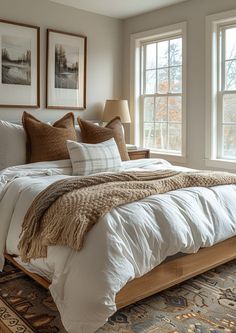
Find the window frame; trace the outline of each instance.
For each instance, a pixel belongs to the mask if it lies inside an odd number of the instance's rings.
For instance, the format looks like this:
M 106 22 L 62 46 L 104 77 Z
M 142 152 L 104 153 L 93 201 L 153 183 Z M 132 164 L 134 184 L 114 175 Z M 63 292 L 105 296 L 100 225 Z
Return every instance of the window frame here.
M 227 123 L 223 120 L 224 114 L 223 104 L 224 100 L 224 95 L 236 94 L 236 89 L 232 90 L 225 90 L 225 70 L 226 66 L 225 65 L 227 61 L 232 61 L 232 60 L 236 61 L 236 58 L 228 60 L 225 59 L 225 55 L 226 51 L 225 49 L 226 41 L 226 30 L 229 28 L 236 28 L 236 16 L 235 19 L 234 24 L 219 25 L 217 33 L 218 35 L 218 42 L 219 40 L 218 47 L 218 68 L 219 72 L 218 77 L 218 99 L 217 114 L 219 121 L 217 121 L 218 128 L 217 137 L 221 137 L 221 140 L 217 139 L 217 143 L 218 147 L 217 156 L 218 159 L 225 159 L 223 154 L 224 150 L 223 146 L 224 144 L 224 139 L 223 126 Z M 228 155 L 227 160 L 231 161 L 236 162 L 236 158 L 229 157 Z
M 165 152 L 156 150 L 151 150 L 151 156 L 155 157 L 158 153 L 158 157 L 167 159 L 171 162 L 181 163 L 183 164 L 187 162 L 186 155 L 186 70 L 187 66 L 186 51 L 186 30 L 187 22 L 182 22 L 176 24 L 151 30 L 131 35 L 131 50 L 130 83 L 130 110 L 132 122 L 131 125 L 131 142 L 139 146 L 142 141 L 141 130 L 140 124 L 143 123 L 143 112 L 140 112 L 142 106 L 141 104 L 143 100 L 139 97 L 142 95 L 142 75 L 141 56 L 142 44 L 149 42 L 169 39 L 175 37 L 182 37 L 182 110 L 182 154 L 170 152 Z
M 220 39 L 220 35 L 221 31 L 230 26 L 236 26 L 236 10 L 210 15 L 206 17 L 206 150 L 205 154 L 206 154 L 205 160 L 206 166 L 213 167 L 217 167 L 227 169 L 236 170 L 236 160 L 230 158 L 223 158 L 223 97 L 225 93 L 230 93 L 233 91 L 224 91 L 224 81 L 225 79 L 222 74 L 224 74 L 224 65 L 222 65 L 222 59 L 224 59 L 224 48 L 221 48 L 222 42 Z M 236 93 L 235 89 L 233 92 Z
M 182 119 L 182 99 L 183 95 L 182 88 L 182 80 L 183 64 L 179 65 L 171 66 L 169 59 L 170 55 L 168 51 L 168 66 L 160 67 L 156 67 L 155 70 L 156 72 L 160 69 L 168 69 L 168 92 L 164 93 L 157 92 L 151 93 L 146 93 L 146 74 L 145 76 L 147 70 L 153 70 L 145 68 L 146 62 L 146 55 L 145 48 L 149 45 L 153 43 L 158 43 L 164 41 L 168 41 L 168 44 L 172 40 L 179 38 L 183 39 L 182 38 L 182 34 L 174 34 L 167 37 L 153 40 L 149 40 L 144 42 L 141 41 L 140 49 L 141 55 L 141 63 L 140 65 L 142 69 L 141 77 L 142 76 L 141 82 L 140 101 L 140 118 L 142 119 L 142 123 L 145 124 L 144 117 L 144 103 L 146 97 L 150 97 L 154 98 L 154 102 L 158 97 L 166 97 L 167 99 L 170 97 L 181 97 L 181 117 Z M 165 121 L 154 121 L 149 123 L 154 124 L 154 129 L 156 124 L 164 123 L 166 124 L 167 132 L 169 132 L 169 128 L 171 124 L 176 124 L 181 125 L 181 150 L 180 152 L 168 149 L 164 150 L 152 147 L 151 150 L 155 153 L 160 154 L 168 154 L 168 155 L 172 154 L 178 156 L 182 156 L 181 151 L 182 153 L 183 145 L 182 134 L 183 120 L 181 119 L 181 122 L 173 122 L 167 120 Z M 181 67 L 181 92 L 169 92 L 170 86 L 170 70 L 175 67 Z M 142 128 L 141 125 L 139 129 L 140 141 L 144 143 L 144 136 L 143 138 L 144 130 L 144 125 Z M 156 85 L 158 81 L 158 77 L 156 73 Z M 169 137 L 167 133 L 167 141 Z M 149 148 L 148 146 L 144 148 Z M 181 43 L 182 46 L 182 40 Z

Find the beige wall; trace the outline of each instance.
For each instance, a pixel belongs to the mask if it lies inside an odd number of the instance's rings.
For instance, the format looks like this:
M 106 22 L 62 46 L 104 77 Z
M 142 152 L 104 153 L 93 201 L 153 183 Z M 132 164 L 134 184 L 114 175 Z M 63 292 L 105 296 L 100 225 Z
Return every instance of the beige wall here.
M 211 14 L 236 8 L 236 0 L 190 0 L 185 2 L 169 7 L 125 20 L 124 25 L 124 65 L 123 86 L 124 98 L 129 98 L 130 94 L 130 89 L 129 85 L 130 81 L 129 73 L 130 69 L 130 34 L 169 25 L 183 21 L 187 21 L 187 158 L 188 160 L 187 165 L 195 168 L 206 168 L 204 159 L 205 155 L 205 16 Z
M 123 21 L 94 14 L 53 3 L 47 0 L 0 0 L 0 18 L 35 25 L 40 26 L 41 30 L 40 36 L 41 42 L 41 106 L 40 110 L 27 109 L 38 117 L 45 120 L 52 120 L 63 115 L 67 111 L 45 110 L 45 99 L 46 45 L 46 29 L 49 28 L 82 34 L 87 36 L 88 40 L 87 59 L 87 110 L 82 112 L 75 112 L 76 115 L 80 114 L 83 117 L 89 119 L 98 119 L 103 106 L 104 101 L 109 98 L 121 98 L 122 74 L 122 22 Z M 0 108 L 0 119 L 19 121 L 23 110 L 17 109 L 12 109 Z

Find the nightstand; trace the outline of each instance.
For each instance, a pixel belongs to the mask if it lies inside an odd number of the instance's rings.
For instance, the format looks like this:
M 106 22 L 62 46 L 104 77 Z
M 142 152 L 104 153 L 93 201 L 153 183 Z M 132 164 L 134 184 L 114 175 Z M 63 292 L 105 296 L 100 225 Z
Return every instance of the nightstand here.
M 132 160 L 146 158 L 150 158 L 150 150 L 145 148 L 139 148 L 135 150 L 128 150 L 128 154 L 130 159 Z

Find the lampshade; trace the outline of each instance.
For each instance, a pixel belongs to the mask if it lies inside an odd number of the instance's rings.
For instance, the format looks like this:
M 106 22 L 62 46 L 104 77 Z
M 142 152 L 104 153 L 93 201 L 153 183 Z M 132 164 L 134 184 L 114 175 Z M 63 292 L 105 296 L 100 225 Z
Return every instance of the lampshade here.
M 128 101 L 126 100 L 106 100 L 105 106 L 102 119 L 104 122 L 108 122 L 112 119 L 117 116 L 119 116 L 121 120 L 121 123 L 130 123 L 131 121 L 129 112 Z

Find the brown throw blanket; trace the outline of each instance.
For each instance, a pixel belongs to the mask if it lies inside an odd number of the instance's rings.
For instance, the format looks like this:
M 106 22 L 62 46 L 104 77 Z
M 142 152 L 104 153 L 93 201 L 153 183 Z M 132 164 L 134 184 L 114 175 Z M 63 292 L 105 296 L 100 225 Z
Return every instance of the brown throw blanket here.
M 121 205 L 140 200 L 151 195 L 164 193 L 174 190 L 196 186 L 205 187 L 209 187 L 219 185 L 236 184 L 236 175 L 220 172 L 210 172 L 206 171 L 198 172 L 177 172 L 168 170 L 166 171 L 158 171 L 128 172 L 104 174 L 97 175 L 80 178 L 76 177 L 69 178 L 55 182 L 43 191 L 35 198 L 24 219 L 22 230 L 22 237 L 19 244 L 20 255 L 24 261 L 47 256 L 47 246 L 58 245 L 70 247 L 77 251 L 81 249 L 85 237 L 88 232 L 98 220 L 113 208 Z

